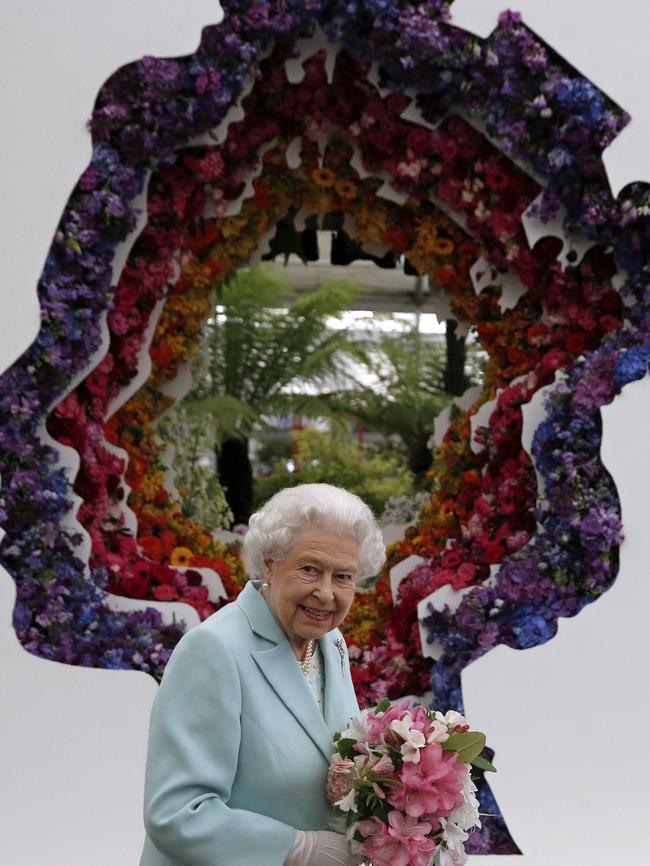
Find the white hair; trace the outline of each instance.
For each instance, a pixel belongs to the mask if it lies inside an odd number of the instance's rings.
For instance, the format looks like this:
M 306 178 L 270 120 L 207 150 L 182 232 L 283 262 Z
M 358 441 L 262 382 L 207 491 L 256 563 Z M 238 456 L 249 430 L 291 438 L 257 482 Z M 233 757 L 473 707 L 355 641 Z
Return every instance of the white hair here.
M 301 534 L 311 529 L 330 531 L 353 538 L 359 545 L 358 577 L 362 579 L 376 574 L 385 562 L 385 547 L 381 531 L 369 507 L 356 495 L 342 488 L 324 483 L 310 483 L 282 489 L 272 497 L 250 518 L 248 530 L 244 538 L 242 553 L 250 574 L 254 577 L 263 577 L 265 560 L 282 558 Z

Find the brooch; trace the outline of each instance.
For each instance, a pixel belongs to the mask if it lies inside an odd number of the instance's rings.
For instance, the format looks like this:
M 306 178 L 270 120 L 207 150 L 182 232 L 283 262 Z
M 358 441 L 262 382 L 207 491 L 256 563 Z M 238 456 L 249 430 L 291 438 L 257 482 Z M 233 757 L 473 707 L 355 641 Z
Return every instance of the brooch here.
M 337 639 L 337 646 L 339 653 L 341 657 L 341 665 L 342 673 L 345 673 L 345 644 L 342 638 Z

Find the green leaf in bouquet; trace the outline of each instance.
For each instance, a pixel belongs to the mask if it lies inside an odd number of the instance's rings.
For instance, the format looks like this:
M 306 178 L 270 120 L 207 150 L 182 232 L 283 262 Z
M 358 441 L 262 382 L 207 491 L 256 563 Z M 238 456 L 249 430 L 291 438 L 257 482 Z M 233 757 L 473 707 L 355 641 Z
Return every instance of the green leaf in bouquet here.
M 394 807 L 385 800 L 377 799 L 372 809 L 372 816 L 377 818 L 385 824 L 388 824 L 388 814 Z
M 485 746 L 486 742 L 485 734 L 477 731 L 464 731 L 462 732 L 455 732 L 450 735 L 447 741 L 441 744 L 443 749 L 457 752 L 461 761 L 467 763 L 471 763 L 481 752 Z
M 403 763 L 403 759 L 400 751 L 387 744 L 386 747 L 386 753 L 391 760 L 394 766 L 397 768 L 401 767 Z
M 479 769 L 481 769 L 487 772 L 497 772 L 496 768 L 491 762 L 484 758 L 479 756 L 470 761 L 471 765 Z
M 335 743 L 337 743 L 341 738 L 341 734 L 340 732 L 336 732 L 333 737 L 334 744 Z
M 337 742 L 337 750 L 343 759 L 353 757 L 355 753 L 353 748 L 356 740 L 351 738 L 340 738 Z
M 391 705 L 391 701 L 385 696 L 376 706 L 375 711 L 376 713 L 385 712 L 389 709 Z

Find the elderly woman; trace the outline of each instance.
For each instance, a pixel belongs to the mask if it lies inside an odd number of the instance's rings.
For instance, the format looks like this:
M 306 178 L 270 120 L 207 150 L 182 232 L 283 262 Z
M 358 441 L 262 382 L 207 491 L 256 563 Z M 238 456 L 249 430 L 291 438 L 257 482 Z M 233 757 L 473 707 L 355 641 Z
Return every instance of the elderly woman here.
M 343 729 L 358 707 L 351 680 L 346 646 L 339 629 L 353 602 L 357 580 L 376 573 L 385 559 L 381 533 L 368 507 L 357 496 L 328 484 L 308 484 L 280 491 L 252 516 L 243 551 L 252 574 L 263 580 L 250 580 L 239 597 L 183 637 L 170 659 L 152 711 L 145 789 L 145 822 L 147 836 L 140 866 L 353 866 L 359 862 L 342 835 L 327 830 L 328 810 L 325 787 L 334 731 Z

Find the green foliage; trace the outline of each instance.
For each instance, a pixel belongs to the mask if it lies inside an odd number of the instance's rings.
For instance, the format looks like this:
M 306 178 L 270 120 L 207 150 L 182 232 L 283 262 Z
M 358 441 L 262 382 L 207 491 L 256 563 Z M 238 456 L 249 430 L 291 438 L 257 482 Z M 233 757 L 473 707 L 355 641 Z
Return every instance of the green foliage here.
M 258 464 L 274 465 L 280 460 L 287 461 L 292 455 L 292 441 L 289 431 L 288 433 L 271 436 L 263 441 L 259 446 L 256 451 L 255 457 Z
M 260 504 L 280 489 L 302 483 L 328 483 L 343 487 L 358 495 L 378 514 L 382 513 L 386 500 L 393 495 L 404 495 L 412 490 L 412 475 L 398 455 L 388 455 L 369 449 L 365 451 L 359 443 L 349 441 L 341 435 L 322 433 L 311 428 L 293 433 L 297 447 L 297 471 L 292 473 L 280 469 L 269 476 L 256 479 L 256 505 Z
M 355 391 L 332 403 L 339 410 L 360 421 L 369 429 L 377 431 L 387 436 L 398 435 L 406 450 L 410 470 L 416 473 L 424 473 L 431 463 L 431 453 L 427 443 L 433 431 L 433 420 L 453 398 L 444 392 L 443 380 L 446 360 L 444 340 L 426 337 L 410 329 L 397 335 L 383 335 L 374 347 L 372 369 L 378 380 L 380 387 Z
M 497 772 L 496 768 L 491 762 L 484 758 L 480 756 L 476 757 L 470 762 L 473 766 L 486 772 Z
M 329 416 L 331 411 L 324 401 L 313 392 L 347 379 L 346 365 L 351 357 L 362 358 L 364 354 L 362 344 L 351 342 L 344 330 L 333 330 L 327 326 L 327 318 L 340 316 L 348 309 L 359 290 L 349 281 L 337 281 L 293 298 L 283 273 L 268 264 L 239 271 L 219 288 L 217 313 L 207 328 L 207 374 L 197 385 L 186 401 L 190 415 L 199 416 L 208 413 L 213 417 L 222 438 L 236 436 L 249 437 L 254 424 L 264 424 L 263 416 L 292 412 L 310 417 Z
M 340 738 L 336 742 L 336 747 L 339 754 L 342 759 L 353 757 L 356 753 L 353 747 L 354 747 L 356 740 L 352 738 Z
M 159 435 L 175 448 L 173 467 L 175 474 L 174 482 L 181 495 L 181 507 L 183 514 L 203 525 L 209 530 L 228 528 L 232 520 L 232 514 L 227 504 L 224 491 L 211 468 L 199 465 L 198 459 L 202 453 L 213 453 L 215 438 L 214 424 L 209 416 L 191 417 L 182 403 L 165 415 L 159 426 Z
M 486 740 L 485 734 L 477 731 L 457 731 L 450 734 L 449 738 L 441 745 L 444 750 L 454 751 L 458 753 L 459 759 L 466 763 L 471 763 L 481 752 L 485 748 Z

